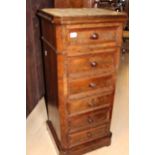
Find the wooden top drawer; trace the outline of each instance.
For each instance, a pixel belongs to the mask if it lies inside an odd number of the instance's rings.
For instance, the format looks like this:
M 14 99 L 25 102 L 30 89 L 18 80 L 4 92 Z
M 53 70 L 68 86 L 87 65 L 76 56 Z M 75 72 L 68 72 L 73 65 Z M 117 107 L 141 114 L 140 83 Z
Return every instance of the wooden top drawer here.
M 69 77 L 74 77 L 82 75 L 85 75 L 93 73 L 95 74 L 100 71 L 103 75 L 103 73 L 108 73 L 114 71 L 115 64 L 114 61 L 115 57 L 115 53 L 113 52 L 104 52 L 106 53 L 92 54 L 83 56 L 69 57 L 68 58 L 68 71 Z
M 109 75 L 105 76 L 89 78 L 86 78 L 73 80 L 69 80 L 68 88 L 69 90 L 69 95 L 72 95 L 84 93 L 89 93 L 94 92 L 94 94 L 96 90 L 101 90 L 101 89 L 105 91 L 109 91 L 114 89 L 115 80 L 114 75 Z
M 69 131 L 70 133 L 75 132 L 89 128 L 101 125 L 110 121 L 110 112 L 111 112 L 110 108 L 104 108 L 106 109 L 102 109 L 90 112 L 83 114 L 70 117 L 69 118 Z
M 69 30 L 67 36 L 67 41 L 68 45 L 76 45 L 74 44 L 79 45 L 90 44 L 94 44 L 98 43 L 99 44 L 103 44 L 105 42 L 115 42 L 117 37 L 116 31 L 116 27 L 111 27 L 101 28 L 103 27 L 97 28 L 98 27 L 91 28 L 85 27 L 87 28 L 83 28 L 73 29 Z
M 70 147 L 80 144 L 91 141 L 92 140 L 103 137 L 107 136 L 109 133 L 110 128 L 109 124 L 105 124 L 107 125 L 96 127 L 98 128 L 94 128 L 80 132 L 72 134 L 71 134 L 68 136 L 69 142 Z
M 88 97 L 81 99 L 72 100 L 68 101 L 67 107 L 69 115 L 74 115 L 84 112 L 101 108 L 109 107 L 113 102 L 114 93 L 113 91 L 108 93 L 107 93 L 103 95 L 104 94 L 96 95 L 98 96 Z

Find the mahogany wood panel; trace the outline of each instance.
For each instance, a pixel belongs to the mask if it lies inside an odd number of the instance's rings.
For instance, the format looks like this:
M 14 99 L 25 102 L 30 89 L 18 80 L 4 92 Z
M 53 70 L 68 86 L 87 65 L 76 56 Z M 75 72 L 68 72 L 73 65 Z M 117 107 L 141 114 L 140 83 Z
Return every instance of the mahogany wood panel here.
M 95 96 L 91 97 L 87 97 L 82 99 L 72 100 L 68 101 L 67 106 L 68 110 L 68 114 L 71 115 L 73 115 L 89 111 L 96 109 L 99 109 L 111 106 L 113 101 L 113 92 L 109 92 L 104 94 L 99 94 Z
M 68 68 L 69 76 L 74 77 L 72 76 L 76 76 L 76 74 L 84 74 L 82 73 L 89 75 L 89 73 L 91 73 L 95 71 L 99 71 L 103 73 L 106 73 L 113 72 L 115 69 L 114 65 L 116 64 L 114 62 L 115 56 L 114 52 L 109 52 L 107 53 L 101 53 L 88 55 L 84 56 L 70 57 L 68 59 Z
M 92 77 L 88 78 L 90 77 L 87 78 L 75 80 L 69 80 L 68 84 L 69 88 L 68 93 L 71 95 L 79 94 L 87 92 L 86 93 L 96 92 L 97 89 L 102 89 L 106 91 L 112 90 L 114 89 L 114 85 L 115 79 L 114 81 L 114 76 L 110 75 L 106 76 L 96 77 L 90 78 Z
M 89 28 L 85 29 L 84 28 L 82 29 L 76 29 L 72 30 L 72 32 L 70 31 L 69 35 L 68 36 L 67 40 L 69 44 L 70 45 L 72 45 L 77 44 L 75 45 L 81 44 L 79 45 L 84 44 L 91 44 L 102 43 L 110 41 L 114 41 L 116 37 L 116 28 L 106 28 L 96 29 L 98 28 L 92 29 L 93 28 L 87 29 Z M 78 35 L 78 37 L 76 38 L 71 38 L 70 36 L 73 31 L 74 33 L 75 31 Z
M 101 9 L 90 9 L 91 15 L 89 18 L 85 9 L 76 10 L 72 9 L 72 11 L 83 11 L 83 16 L 71 16 L 71 10 L 66 8 L 68 15 L 64 17 L 63 10 L 57 9 L 46 9 L 46 11 L 42 10 L 37 13 L 40 17 L 41 21 L 43 52 L 46 87 L 46 99 L 48 107 L 48 119 L 47 123 L 49 130 L 53 135 L 59 150 L 59 155 L 80 155 L 103 146 L 108 146 L 111 142 L 111 136 L 110 127 L 115 90 L 116 76 L 118 66 L 123 24 L 126 18 L 126 14 L 119 14 L 113 17 L 112 12 L 107 11 L 111 14 L 105 14 L 106 10 L 102 12 L 104 15 L 94 15 Z M 70 32 L 78 33 L 75 36 L 75 42 L 71 39 Z M 62 14 L 58 17 L 55 13 L 51 14 L 52 11 Z
M 111 109 L 109 108 L 103 108 L 105 109 L 96 110 L 86 113 L 79 115 L 77 115 L 69 117 L 69 132 L 71 133 L 87 129 L 91 129 L 90 128 L 104 124 L 108 122 L 110 122 L 110 113 Z
M 52 7 L 52 1 L 50 0 L 43 0 L 45 1 L 39 0 L 34 0 L 36 1 L 30 0 L 26 0 L 26 19 L 27 17 L 26 24 L 26 70 L 26 112 L 27 116 L 33 109 L 37 103 L 39 99 L 43 96 L 45 92 L 44 87 L 42 59 L 41 51 L 40 32 L 39 20 L 37 16 L 37 12 L 39 8 L 40 9 L 44 7 Z

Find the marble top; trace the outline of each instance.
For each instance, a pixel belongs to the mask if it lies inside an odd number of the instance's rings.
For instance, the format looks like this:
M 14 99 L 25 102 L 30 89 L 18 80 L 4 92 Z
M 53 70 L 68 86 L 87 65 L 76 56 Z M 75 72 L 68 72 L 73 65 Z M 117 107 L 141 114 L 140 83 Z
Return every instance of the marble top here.
M 46 8 L 42 9 L 42 12 L 46 13 L 53 16 L 62 17 L 75 17 L 80 16 L 78 17 L 83 16 L 116 16 L 124 15 L 126 14 L 122 12 L 118 12 L 105 9 L 93 8 L 77 8 L 79 9 L 75 8 L 74 9 L 72 8 L 59 9 L 53 8 Z

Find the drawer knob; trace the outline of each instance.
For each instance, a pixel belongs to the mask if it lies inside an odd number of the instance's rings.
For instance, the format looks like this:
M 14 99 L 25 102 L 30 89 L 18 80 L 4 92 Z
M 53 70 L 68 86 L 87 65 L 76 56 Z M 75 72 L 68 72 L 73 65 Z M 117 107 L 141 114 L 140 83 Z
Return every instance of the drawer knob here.
M 90 62 L 90 63 L 92 67 L 96 67 L 97 66 L 97 62 L 93 61 L 94 62 Z
M 91 83 L 90 82 L 89 87 L 94 88 L 96 88 L 96 84 L 95 83 Z
M 100 37 L 99 36 L 97 33 L 93 33 L 90 37 L 90 39 L 95 40 L 96 40 Z
M 88 122 L 89 124 L 93 123 L 93 119 L 89 118 L 88 117 Z

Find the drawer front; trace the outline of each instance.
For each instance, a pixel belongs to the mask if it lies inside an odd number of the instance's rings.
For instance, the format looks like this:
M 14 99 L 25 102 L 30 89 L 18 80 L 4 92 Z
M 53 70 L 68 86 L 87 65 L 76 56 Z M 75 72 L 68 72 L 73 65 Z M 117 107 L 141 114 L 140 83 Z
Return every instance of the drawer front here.
M 68 46 L 66 52 L 68 57 L 69 56 L 82 56 L 88 54 L 100 53 L 107 52 L 105 53 L 109 52 L 113 52 L 117 53 L 117 49 L 118 47 L 116 48 L 117 45 L 116 42 L 106 42 L 108 43 L 100 44 L 91 44 L 84 46 L 85 45 L 79 46 L 76 45 L 72 46 Z
M 69 30 L 67 37 L 67 42 L 68 40 L 69 45 L 73 45 L 77 44 L 75 45 L 81 44 L 79 45 L 86 44 L 92 44 L 101 43 L 101 44 L 105 42 L 112 42 L 116 41 L 117 34 L 116 33 L 116 28 L 112 27 L 113 28 L 109 27 L 105 28 L 100 27 L 102 28 L 83 28 L 79 29 Z
M 95 127 L 96 126 L 101 125 L 110 121 L 110 109 L 112 108 L 106 108 L 104 109 L 98 110 L 83 114 L 70 117 L 69 120 L 69 131 L 70 133 L 86 129 L 91 127 Z
M 92 54 L 84 56 L 70 57 L 68 59 L 68 72 L 70 76 L 75 76 L 75 74 L 83 74 L 87 72 L 89 74 L 91 72 L 95 73 L 96 72 L 100 70 L 103 70 L 100 72 L 105 73 L 114 71 L 114 66 L 115 66 L 114 62 L 115 54 L 114 52 L 108 52 L 106 53 Z
M 93 97 L 87 97 L 83 99 L 80 99 L 68 101 L 67 108 L 68 106 L 68 111 L 69 115 L 73 115 L 81 112 L 84 112 L 95 109 L 96 108 L 103 108 L 108 107 L 112 104 L 114 95 L 114 93 L 112 92 L 107 94 L 101 95 L 100 95 Z
M 78 94 L 86 92 L 96 91 L 98 89 L 102 89 L 107 90 L 105 91 L 112 90 L 114 87 L 114 81 L 115 83 L 114 77 L 113 75 L 109 75 L 107 76 L 97 77 L 89 78 L 81 79 L 73 80 L 69 81 L 69 93 L 70 95 L 74 94 Z
M 95 128 L 80 132 L 74 134 L 70 134 L 68 140 L 69 138 L 69 145 L 72 146 L 78 145 L 83 143 L 88 142 L 95 139 L 103 137 L 109 134 L 109 124 L 106 124 L 106 125 Z

